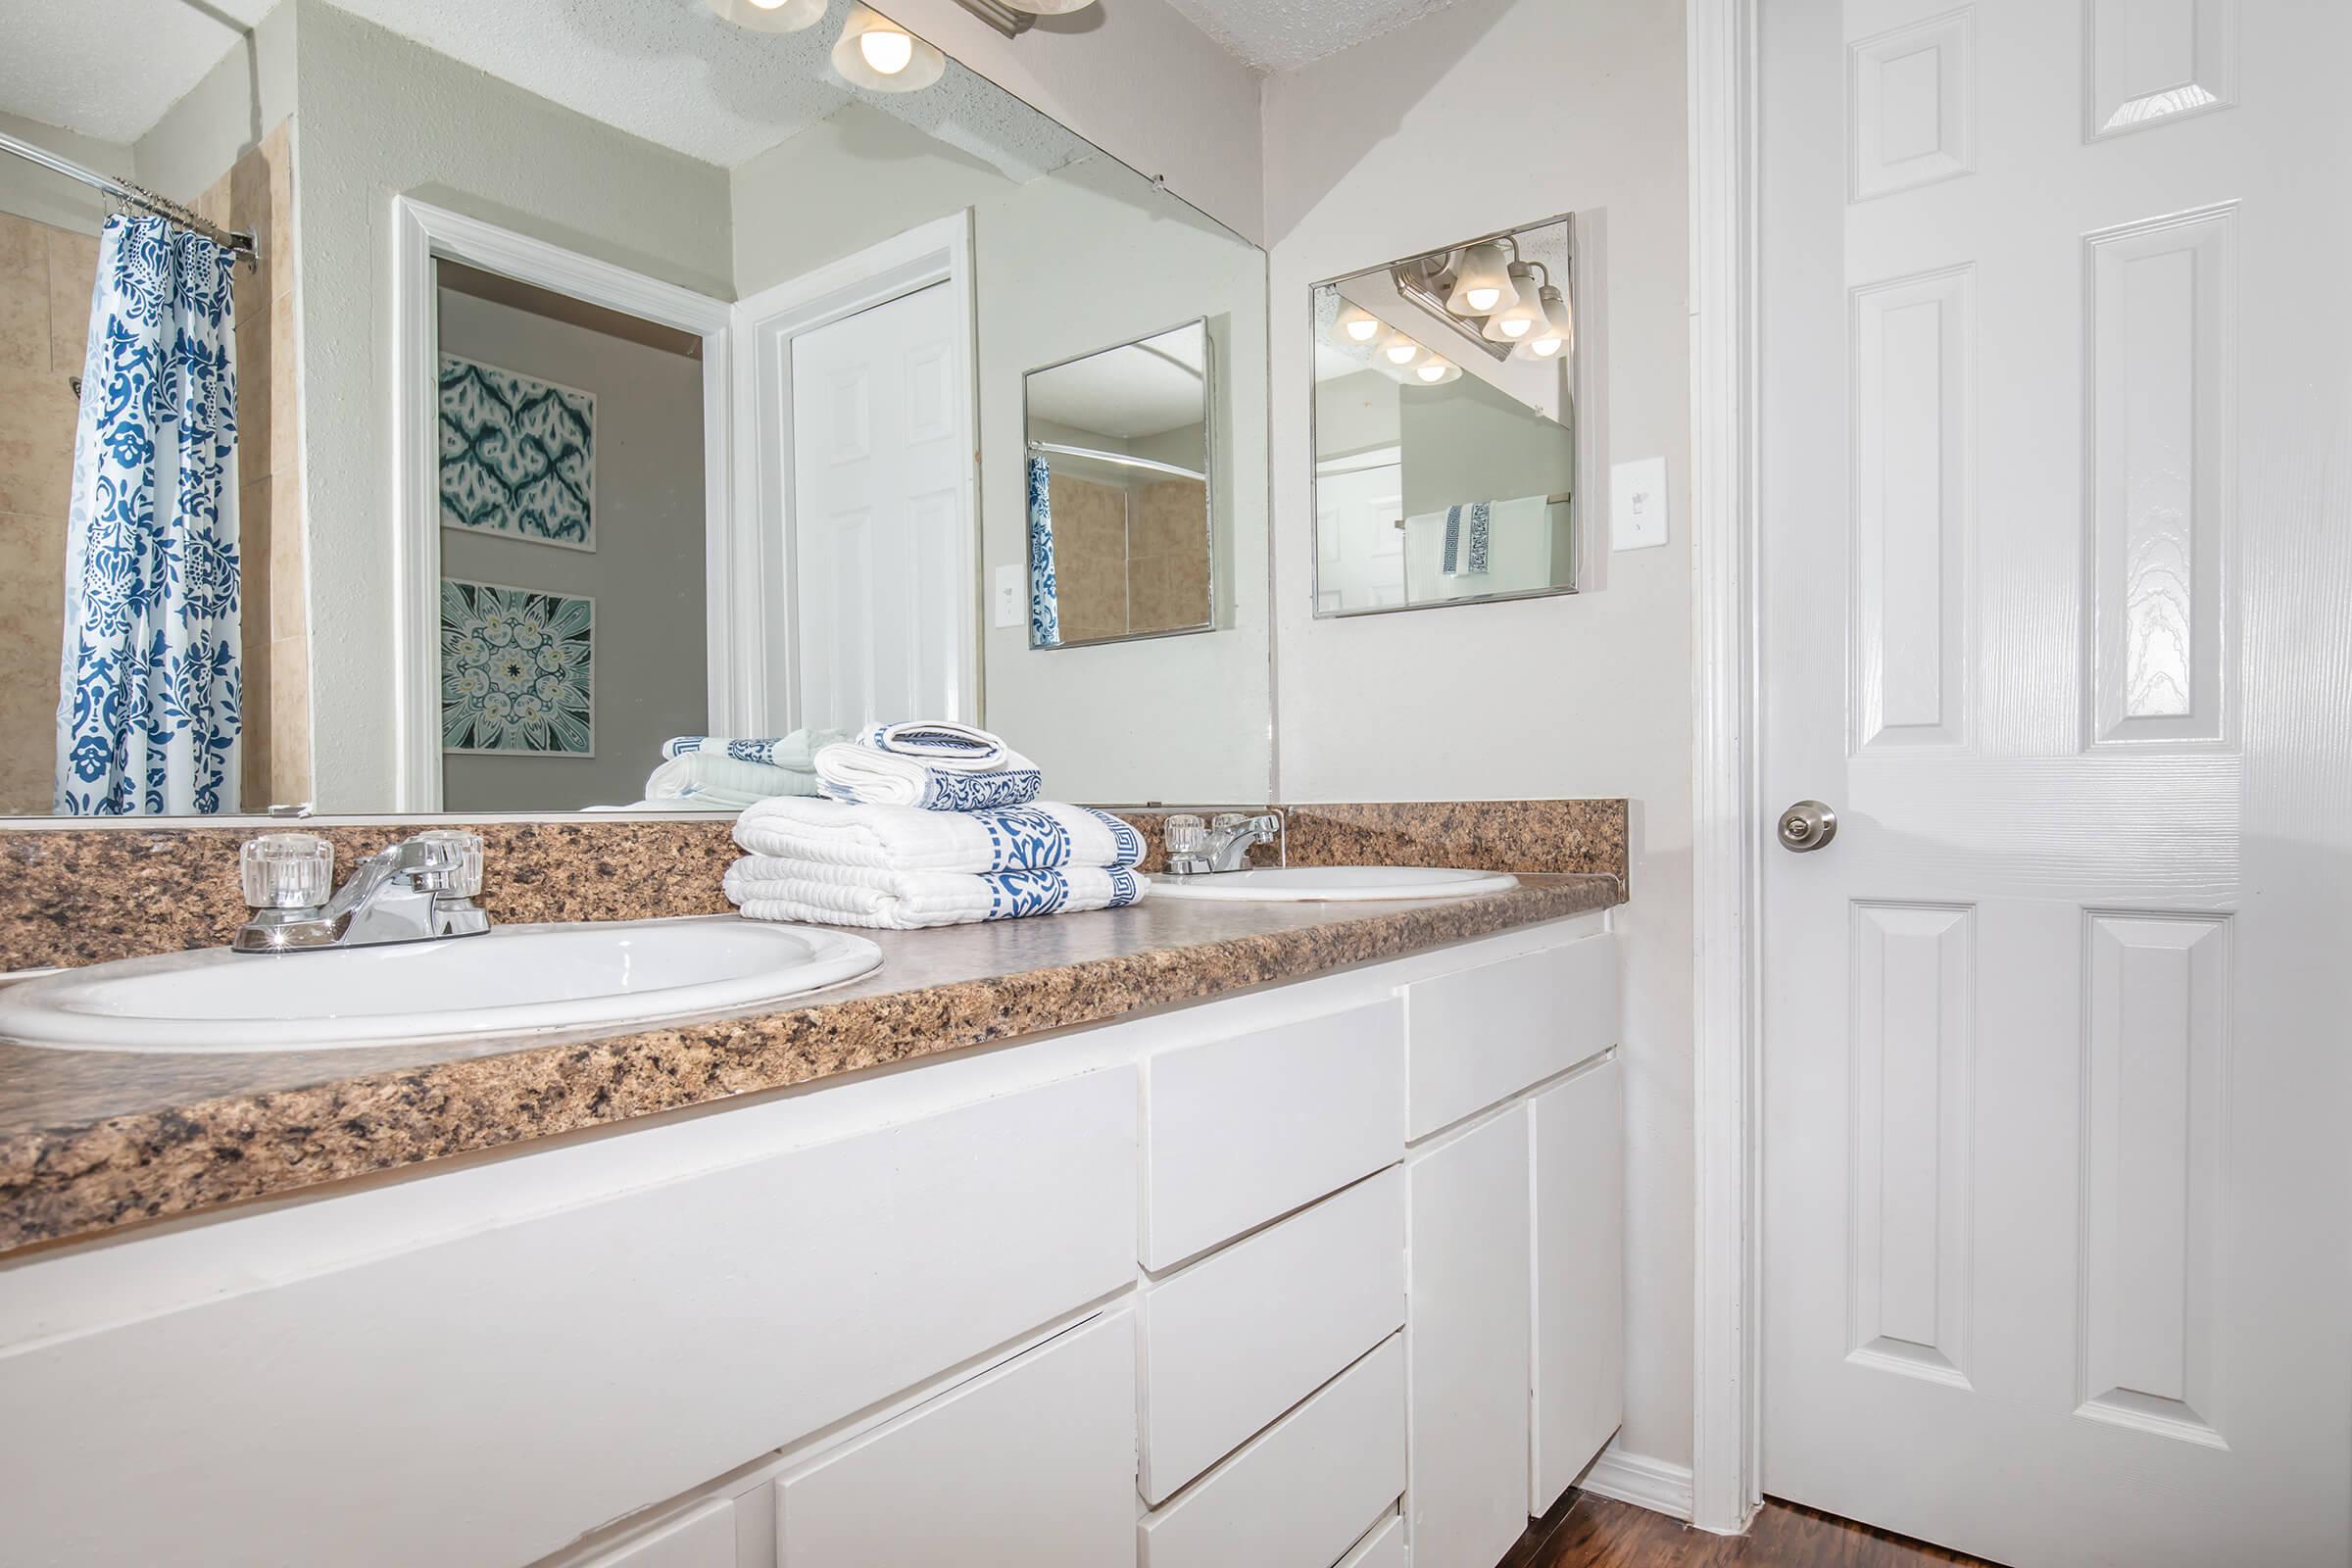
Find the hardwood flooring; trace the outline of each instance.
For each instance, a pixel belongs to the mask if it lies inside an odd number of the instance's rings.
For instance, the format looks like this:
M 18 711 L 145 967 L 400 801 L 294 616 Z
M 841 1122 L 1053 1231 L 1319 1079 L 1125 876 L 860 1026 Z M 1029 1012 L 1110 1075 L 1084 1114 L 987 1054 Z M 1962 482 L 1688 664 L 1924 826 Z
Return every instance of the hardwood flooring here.
M 1999 1568 L 1974 1558 L 1798 1506 L 1768 1499 L 1746 1537 L 1733 1538 L 1701 1533 L 1661 1514 L 1573 1491 L 1545 1519 L 1537 1522 L 1499 1568 L 1922 1568 L 1926 1565 L 1964 1565 L 1968 1568 Z

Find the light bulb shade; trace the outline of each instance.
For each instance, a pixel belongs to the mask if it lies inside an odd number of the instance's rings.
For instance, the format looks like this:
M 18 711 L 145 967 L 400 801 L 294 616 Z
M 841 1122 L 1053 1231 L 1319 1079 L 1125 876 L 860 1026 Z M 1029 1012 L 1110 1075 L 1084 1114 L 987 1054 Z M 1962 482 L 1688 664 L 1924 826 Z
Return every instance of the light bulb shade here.
M 1425 350 L 1417 342 L 1401 333 L 1396 333 L 1382 346 L 1381 355 L 1390 365 L 1399 368 L 1412 366 L 1423 357 Z
M 1097 0 L 1000 0 L 1000 3 L 1010 9 L 1038 15 L 1062 15 L 1080 11 L 1094 4 Z
M 1539 303 L 1544 313 L 1544 327 L 1533 336 L 1520 340 L 1514 352 L 1514 358 L 1532 360 L 1549 360 L 1564 358 L 1574 347 L 1574 321 L 1563 292 L 1555 286 L 1545 285 L 1540 290 Z
M 1508 270 L 1515 298 L 1489 317 L 1482 334 L 1488 341 L 1508 344 L 1524 341 L 1542 332 L 1546 324 L 1540 303 L 1534 270 L 1525 264 L 1513 263 Z
M 912 92 L 937 83 L 946 72 L 945 54 L 861 4 L 854 4 L 830 54 L 834 72 L 852 86 L 879 92 Z M 891 63 L 904 50 L 906 66 L 894 72 L 876 69 Z
M 1463 373 L 1459 367 L 1440 358 L 1433 357 L 1426 363 L 1417 367 L 1410 372 L 1413 381 L 1430 386 L 1441 386 L 1459 379 Z
M 1563 291 L 1556 286 L 1547 285 L 1541 290 L 1541 303 L 1550 333 L 1557 335 L 1567 349 L 1573 349 L 1576 334 L 1573 311 Z
M 1510 277 L 1510 260 L 1499 244 L 1484 243 L 1467 247 L 1455 269 L 1455 283 L 1446 304 L 1451 314 L 1467 317 L 1487 316 L 1515 304 L 1518 296 Z
M 1367 310 L 1351 303 L 1345 303 L 1339 311 L 1335 324 L 1342 336 L 1348 341 L 1359 343 L 1370 343 L 1376 340 L 1385 328 L 1380 319 Z
M 748 29 L 780 32 L 799 31 L 822 20 L 829 0 L 709 0 L 710 8 L 723 20 Z

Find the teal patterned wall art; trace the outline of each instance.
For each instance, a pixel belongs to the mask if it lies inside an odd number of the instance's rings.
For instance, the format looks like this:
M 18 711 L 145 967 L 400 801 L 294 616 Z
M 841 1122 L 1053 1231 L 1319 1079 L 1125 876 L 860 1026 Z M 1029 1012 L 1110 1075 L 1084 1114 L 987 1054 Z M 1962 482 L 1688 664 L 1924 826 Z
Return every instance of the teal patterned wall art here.
M 583 550 L 594 550 L 595 444 L 596 396 L 445 353 L 440 358 L 440 485 L 442 524 Z
M 593 758 L 594 599 L 444 578 L 441 587 L 440 633 L 443 750 L 449 752 Z

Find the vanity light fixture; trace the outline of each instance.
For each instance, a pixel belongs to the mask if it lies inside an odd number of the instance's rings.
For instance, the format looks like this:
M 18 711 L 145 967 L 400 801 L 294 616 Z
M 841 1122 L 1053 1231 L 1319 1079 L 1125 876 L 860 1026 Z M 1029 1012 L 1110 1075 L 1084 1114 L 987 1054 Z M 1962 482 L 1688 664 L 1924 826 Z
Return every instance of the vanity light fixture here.
M 1393 366 L 1399 368 L 1409 367 L 1422 357 L 1425 351 L 1416 341 L 1402 333 L 1396 333 L 1382 348 L 1383 357 Z
M 1418 381 L 1431 386 L 1445 385 L 1459 379 L 1463 373 L 1459 367 L 1442 358 L 1433 355 L 1428 361 L 1415 368 L 1413 374 Z
M 1017 37 L 1034 26 L 1039 16 L 1068 14 L 1083 10 L 1094 4 L 1096 0 L 957 0 L 963 8 L 1008 37 Z
M 830 54 L 834 72 L 853 86 L 883 92 L 911 92 L 933 85 L 945 74 L 946 57 L 939 49 L 909 33 L 862 4 L 855 4 Z
M 1454 316 L 1485 317 L 1514 305 L 1518 295 L 1511 278 L 1511 261 L 1499 243 L 1484 242 L 1468 247 L 1453 269 L 1454 284 L 1446 306 Z
M 1384 323 L 1370 312 L 1351 303 L 1342 305 L 1337 317 L 1337 326 L 1347 339 L 1358 343 L 1369 344 L 1377 338 L 1384 328 Z
M 1540 290 L 1539 299 L 1545 320 L 1545 329 L 1533 338 L 1522 342 L 1516 352 L 1521 357 L 1536 359 L 1552 359 L 1573 348 L 1575 340 L 1575 326 L 1572 310 L 1562 289 L 1547 281 Z
M 1539 297 L 1539 286 L 1536 275 L 1540 264 L 1512 262 L 1508 273 L 1516 296 L 1512 303 L 1489 317 L 1482 335 L 1491 342 L 1514 344 L 1536 335 L 1546 325 Z
M 752 30 L 789 32 L 801 30 L 821 21 L 830 0 L 710 0 L 710 9 L 723 20 Z

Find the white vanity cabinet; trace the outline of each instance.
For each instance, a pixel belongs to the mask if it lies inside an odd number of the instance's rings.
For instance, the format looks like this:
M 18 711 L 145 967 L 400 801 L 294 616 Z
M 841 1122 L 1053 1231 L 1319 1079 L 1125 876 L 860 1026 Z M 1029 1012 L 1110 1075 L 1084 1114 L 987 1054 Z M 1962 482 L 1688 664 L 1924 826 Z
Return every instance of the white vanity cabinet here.
M 340 1567 L 860 1568 L 938 1561 L 972 1568 L 1489 1568 L 1607 1438 L 1618 1416 L 1621 1195 L 1614 939 L 1592 914 L 1391 961 L 626 1129 L 19 1261 L 0 1274 L 0 1482 L 10 1559 L 46 1564 L 332 1562 Z

